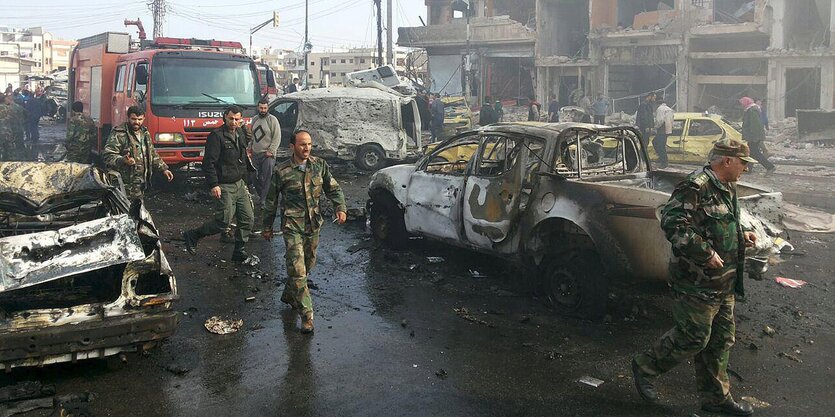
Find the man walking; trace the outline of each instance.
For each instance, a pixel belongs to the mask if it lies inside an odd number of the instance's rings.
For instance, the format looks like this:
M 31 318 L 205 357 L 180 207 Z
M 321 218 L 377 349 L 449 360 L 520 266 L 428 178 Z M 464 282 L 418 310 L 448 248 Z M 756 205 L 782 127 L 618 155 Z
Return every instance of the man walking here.
M 439 95 L 436 93 L 431 95 L 432 99 L 430 103 L 430 115 L 431 113 L 430 127 L 431 135 L 430 142 L 440 141 L 442 139 L 442 135 L 444 122 L 444 104 Z
M 25 90 L 24 108 L 26 109 L 26 123 L 25 127 L 27 140 L 32 148 L 33 152 L 37 151 L 36 145 L 39 140 L 39 121 L 42 115 L 41 101 L 33 95 L 31 91 Z
M 655 121 L 656 135 L 652 141 L 653 147 L 659 159 L 659 168 L 666 168 L 668 165 L 668 159 L 666 146 L 668 137 L 672 132 L 674 117 L 674 111 L 668 106 L 663 98 L 658 100 L 659 106 L 656 110 Z
M 149 187 L 153 170 L 161 172 L 170 183 L 173 179 L 173 174 L 159 156 L 153 145 L 148 129 L 144 126 L 145 112 L 140 107 L 132 106 L 127 109 L 128 121 L 113 128 L 102 152 L 102 159 L 106 167 L 118 171 L 121 175 L 127 196 L 132 200 L 143 198 L 145 190 Z
M 252 132 L 252 140 L 250 147 L 252 154 L 252 161 L 256 171 L 255 187 L 259 198 L 258 210 L 262 209 L 266 201 L 266 197 L 276 160 L 275 155 L 281 142 L 281 128 L 279 122 L 276 117 L 268 112 L 269 108 L 269 104 L 266 99 L 262 99 L 257 105 L 258 113 L 252 120 L 251 128 Z
M 754 162 L 746 145 L 739 141 L 717 141 L 711 152 L 709 165 L 692 173 L 675 188 L 668 202 L 661 211 L 661 226 L 672 246 L 669 283 L 675 295 L 672 311 L 674 327 L 667 332 L 648 350 L 635 356 L 632 362 L 633 378 L 640 396 L 653 403 L 659 398 L 651 379 L 668 371 L 683 361 L 693 357 L 698 390 L 704 411 L 746 416 L 753 413 L 751 405 L 745 402 L 736 402 L 731 395 L 727 370 L 730 350 L 735 341 L 735 325 L 734 314 L 735 296 L 744 297 L 743 278 L 746 246 L 754 246 L 757 236 L 751 232 L 743 231 L 736 189 L 736 183 L 749 163 Z
M 315 263 L 320 229 L 323 219 L 320 213 L 319 200 L 323 191 L 333 205 L 336 217 L 334 221 L 343 224 L 346 219 L 346 205 L 344 195 L 338 183 L 332 176 L 328 165 L 324 160 L 311 156 L 312 138 L 309 132 L 299 129 L 290 140 L 292 156 L 277 166 L 269 191 L 263 218 L 263 229 L 262 236 L 269 241 L 274 236 L 273 225 L 281 196 L 281 230 L 286 247 L 285 259 L 288 277 L 281 299 L 299 312 L 302 322 L 301 333 L 313 333 L 313 306 L 307 283 L 307 278 Z
M 66 161 L 86 164 L 90 163 L 90 154 L 93 143 L 97 138 L 97 128 L 93 119 L 83 113 L 83 103 L 79 101 L 75 101 L 71 107 L 73 113 L 68 125 L 66 139 L 66 147 L 67 151 L 65 159 Z
M 774 173 L 777 170 L 773 163 L 770 162 L 765 154 L 765 148 L 764 144 L 765 136 L 765 130 L 761 118 L 760 108 L 755 104 L 754 100 L 748 97 L 742 97 L 739 101 L 744 110 L 742 128 L 742 139 L 747 142 L 751 150 L 751 156 L 765 168 L 767 175 Z
M 636 120 L 641 136 L 641 140 L 644 148 L 648 148 L 649 139 L 655 124 L 655 108 L 654 110 L 655 93 L 647 93 L 637 109 Z
M 245 248 L 250 236 L 253 219 L 253 205 L 245 180 L 249 172 L 256 172 L 247 154 L 247 134 L 241 126 L 242 120 L 242 109 L 233 105 L 224 110 L 224 126 L 212 131 L 207 138 L 202 166 L 211 195 L 215 200 L 213 219 L 206 222 L 198 228 L 183 232 L 186 250 L 195 255 L 198 241 L 202 238 L 223 232 L 234 220 L 237 227 L 235 231 L 235 242 L 232 257 L 232 262 L 242 262 L 248 258 Z

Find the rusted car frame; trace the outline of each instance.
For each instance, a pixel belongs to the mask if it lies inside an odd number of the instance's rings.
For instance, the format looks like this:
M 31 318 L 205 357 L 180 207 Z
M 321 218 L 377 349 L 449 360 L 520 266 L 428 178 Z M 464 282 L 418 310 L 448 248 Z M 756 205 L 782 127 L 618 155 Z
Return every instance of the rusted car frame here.
M 503 123 L 463 133 L 443 143 L 415 164 L 390 167 L 377 172 L 372 178 L 369 189 L 372 232 L 378 239 L 401 245 L 409 232 L 474 250 L 510 258 L 526 266 L 535 266 L 547 294 L 554 305 L 570 313 L 583 316 L 600 315 L 605 309 L 608 281 L 633 278 L 666 279 L 670 247 L 659 225 L 659 209 L 667 201 L 674 186 L 686 174 L 652 170 L 636 129 L 629 127 L 607 127 L 578 123 L 541 124 L 537 123 Z M 767 254 L 771 246 L 769 236 L 781 233 L 779 211 L 783 195 L 746 184 L 738 184 L 743 209 L 743 221 L 762 236 L 760 247 L 751 251 L 751 256 Z M 450 162 L 450 155 L 457 155 L 459 159 Z
M 148 212 L 139 200 L 131 204 L 117 185 L 112 185 L 106 174 L 93 166 L 70 163 L 4 162 L 0 164 L 0 366 L 6 369 L 104 357 L 148 347 L 173 333 L 178 319 L 171 303 L 177 298 L 176 280 L 162 250 L 158 232 Z

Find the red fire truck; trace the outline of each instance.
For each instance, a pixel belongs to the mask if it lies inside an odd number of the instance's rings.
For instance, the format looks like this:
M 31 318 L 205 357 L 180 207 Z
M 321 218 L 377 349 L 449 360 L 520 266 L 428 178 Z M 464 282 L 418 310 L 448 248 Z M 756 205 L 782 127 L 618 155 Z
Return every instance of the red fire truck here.
M 206 139 L 210 131 L 221 126 L 223 109 L 233 103 L 242 108 L 245 120 L 249 122 L 256 112 L 256 105 L 261 96 L 258 71 L 253 60 L 241 53 L 242 45 L 237 42 L 159 37 L 151 41 L 142 39 L 134 45 L 127 33 L 108 32 L 81 39 L 71 55 L 69 82 L 69 102 L 80 101 L 84 104 L 84 111 L 95 120 L 99 129 L 99 137 L 93 153 L 99 153 L 107 141 L 111 128 L 127 121 L 126 109 L 136 104 L 146 110 L 145 125 L 149 130 L 159 154 L 168 165 L 174 168 L 193 162 L 201 161 Z

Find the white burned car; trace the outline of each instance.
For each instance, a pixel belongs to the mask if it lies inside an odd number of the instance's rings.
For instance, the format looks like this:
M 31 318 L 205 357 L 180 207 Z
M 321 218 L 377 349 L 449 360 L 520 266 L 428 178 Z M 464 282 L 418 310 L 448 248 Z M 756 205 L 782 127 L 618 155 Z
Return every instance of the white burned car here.
M 570 314 L 591 317 L 601 315 L 605 310 L 608 284 L 611 280 L 633 278 L 666 279 L 671 248 L 660 227 L 659 213 L 673 189 L 686 174 L 666 171 L 652 171 L 637 131 L 630 127 L 608 127 L 578 123 L 502 123 L 463 133 L 442 143 L 414 164 L 389 167 L 374 173 L 369 188 L 369 206 L 372 231 L 375 237 L 392 245 L 403 245 L 410 233 L 478 251 L 513 259 L 521 265 L 534 269 L 547 296 L 554 306 Z M 759 233 L 758 247 L 750 250 L 748 256 L 767 256 L 772 246 L 770 237 L 781 233 L 779 215 L 783 195 L 740 183 L 737 188 L 743 210 L 742 223 Z M 753 272 L 762 272 L 763 262 L 755 262 L 760 267 Z
M 278 152 L 287 152 L 290 137 L 294 131 L 301 129 L 311 132 L 313 138 L 313 153 L 324 158 L 353 161 L 360 170 L 373 171 L 385 166 L 391 161 L 402 161 L 417 153 L 421 136 L 421 121 L 416 102 L 413 98 L 389 91 L 372 87 L 335 87 L 314 89 L 286 94 L 270 104 L 270 111 L 280 122 L 283 140 Z
M 149 214 L 139 201 L 131 205 L 120 188 L 111 184 L 102 172 L 93 166 L 69 163 L 0 162 L 0 367 L 7 369 L 102 357 L 149 347 L 173 333 L 178 319 L 171 302 L 177 298 L 175 278 L 162 251 L 158 232 Z

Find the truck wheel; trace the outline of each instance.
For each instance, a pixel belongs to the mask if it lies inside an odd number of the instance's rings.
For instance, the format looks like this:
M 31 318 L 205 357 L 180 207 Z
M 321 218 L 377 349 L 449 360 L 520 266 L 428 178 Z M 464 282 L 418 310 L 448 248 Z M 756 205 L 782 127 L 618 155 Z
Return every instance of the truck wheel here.
M 392 199 L 381 196 L 376 196 L 371 198 L 370 213 L 370 224 L 372 235 L 375 239 L 386 244 L 392 249 L 403 249 L 406 245 L 408 241 L 408 234 L 405 227 L 404 211 L 399 209 L 396 204 Z
M 590 319 L 598 318 L 605 314 L 608 286 L 598 257 L 595 252 L 578 250 L 559 254 L 543 268 L 542 278 L 546 297 L 553 308 L 563 314 L 574 317 Z
M 367 171 L 376 171 L 384 167 L 386 162 L 384 151 L 379 145 L 373 144 L 365 144 L 358 148 L 356 155 L 355 164 L 360 170 Z

